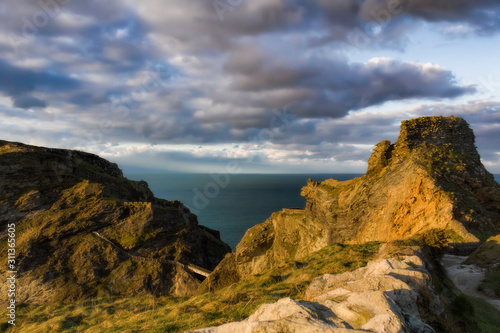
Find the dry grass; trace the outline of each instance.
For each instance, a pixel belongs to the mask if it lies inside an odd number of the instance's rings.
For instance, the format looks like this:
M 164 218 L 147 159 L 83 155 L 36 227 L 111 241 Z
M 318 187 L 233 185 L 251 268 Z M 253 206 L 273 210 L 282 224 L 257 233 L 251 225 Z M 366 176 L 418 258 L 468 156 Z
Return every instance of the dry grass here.
M 312 279 L 326 273 L 340 273 L 354 270 L 365 265 L 378 252 L 379 242 L 355 246 L 335 245 L 324 248 L 301 261 L 290 261 L 261 274 L 249 277 L 237 283 L 216 292 L 196 296 L 189 299 L 166 297 L 156 298 L 149 296 L 126 298 L 105 298 L 77 304 L 58 304 L 39 306 L 26 306 L 18 309 L 18 324 L 14 329 L 10 328 L 7 332 L 171 332 L 181 332 L 188 329 L 220 325 L 228 322 L 243 320 L 256 310 L 259 305 L 276 301 L 284 297 L 301 298 L 306 287 Z

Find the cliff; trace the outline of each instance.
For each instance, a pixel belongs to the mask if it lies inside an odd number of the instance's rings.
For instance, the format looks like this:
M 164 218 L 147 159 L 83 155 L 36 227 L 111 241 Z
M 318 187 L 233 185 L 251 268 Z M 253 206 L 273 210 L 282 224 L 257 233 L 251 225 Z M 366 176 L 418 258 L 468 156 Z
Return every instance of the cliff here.
M 486 237 L 497 233 L 500 228 L 500 186 L 482 164 L 475 146 L 475 135 L 464 119 L 453 117 L 425 117 L 402 122 L 400 135 L 395 145 L 386 140 L 378 144 L 368 162 L 368 170 L 364 176 L 347 181 L 328 180 L 317 182 L 308 181 L 301 194 L 308 200 L 305 209 L 288 209 L 275 213 L 266 221 L 248 230 L 234 252 L 228 254 L 202 286 L 200 291 L 217 289 L 237 281 L 243 277 L 259 273 L 286 260 L 298 260 L 332 243 L 359 244 L 371 241 L 385 242 L 404 239 L 419 238 L 438 246 L 445 246 L 449 243 L 477 243 Z
M 40 303 L 77 300 L 108 296 L 127 296 L 145 294 L 183 296 L 191 295 L 209 271 L 213 269 L 231 248 L 220 240 L 218 232 L 199 225 L 196 217 L 180 201 L 169 201 L 155 198 L 145 182 L 137 182 L 126 179 L 117 165 L 91 154 L 78 151 L 45 148 L 4 141 L 0 141 L 0 251 L 7 253 L 7 226 L 15 223 L 16 243 L 16 263 L 19 290 L 17 303 Z M 1 284 L 0 293 L 6 294 L 6 284 Z

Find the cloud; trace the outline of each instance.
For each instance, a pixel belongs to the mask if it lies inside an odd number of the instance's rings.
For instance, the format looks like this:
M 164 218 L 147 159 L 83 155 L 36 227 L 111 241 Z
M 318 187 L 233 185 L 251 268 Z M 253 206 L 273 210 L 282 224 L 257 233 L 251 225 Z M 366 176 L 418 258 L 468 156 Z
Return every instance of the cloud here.
M 14 106 L 20 108 L 27 109 L 35 107 L 39 107 L 44 108 L 48 105 L 47 104 L 46 102 L 33 96 L 24 94 L 25 95 L 18 95 L 14 96 Z
M 316 29 L 328 33 L 336 26 L 351 30 L 369 19 L 371 11 L 394 8 L 386 1 L 314 1 L 308 2 L 276 0 L 243 1 L 241 5 L 226 14 L 222 22 L 210 1 L 173 1 L 168 11 L 163 10 L 165 3 L 157 0 L 138 2 L 114 0 L 103 3 L 95 0 L 83 3 L 73 1 L 48 10 L 37 1 L 9 4 L 3 14 L 2 29 L 28 40 L 23 50 L 52 60 L 44 70 L 13 66 L 16 58 L 7 52 L 0 64 L 0 70 L 7 78 L 16 77 L 23 79 L 0 85 L 0 89 L 13 98 L 15 107 L 42 107 L 57 99 L 86 108 L 89 112 L 102 113 L 101 106 L 120 96 L 127 96 L 135 86 L 126 83 L 153 63 L 165 63 L 166 55 L 186 81 L 179 80 L 170 93 L 165 94 L 162 102 L 171 105 L 167 98 L 184 99 L 167 110 L 181 117 L 193 117 L 193 121 L 180 121 L 203 133 L 215 126 L 219 132 L 223 126 L 214 124 L 226 122 L 237 130 L 266 127 L 270 109 L 290 106 L 296 115 L 306 117 L 340 117 L 351 111 L 395 100 L 414 98 L 456 97 L 474 91 L 473 87 L 460 85 L 455 81 L 452 73 L 440 67 L 385 59 L 363 64 L 349 63 L 348 59 L 314 56 L 306 58 L 300 53 L 292 59 L 293 47 L 275 48 L 272 43 L 278 42 L 279 47 L 294 41 L 304 48 Z M 138 132 L 147 134 L 152 127 L 145 116 L 137 115 L 146 121 Z M 413 14 L 422 12 L 423 4 L 416 6 L 413 1 L 411 7 L 405 8 Z M 32 95 L 43 86 L 51 90 L 44 97 Z M 175 126 L 156 137 L 173 138 Z M 195 104 L 202 99 L 206 100 L 202 110 Z M 490 8 L 492 3 L 483 3 L 480 8 Z M 215 79 L 223 90 L 212 85 Z M 149 105 L 162 103 L 157 101 L 146 101 Z M 30 29 L 34 36 L 24 36 Z M 234 136 L 224 134 L 219 140 Z M 394 31 L 394 24 L 386 32 Z M 252 35 L 252 40 L 241 39 Z
M 370 23 L 375 23 L 379 25 L 378 29 L 390 29 L 410 20 L 421 20 L 433 23 L 447 23 L 454 24 L 458 22 L 471 27 L 479 34 L 486 34 L 497 33 L 500 27 L 500 19 L 498 15 L 500 11 L 500 4 L 495 0 L 481 0 L 477 1 L 461 0 L 441 0 L 437 1 L 421 0 L 341 0 L 337 1 L 319 0 L 314 0 L 308 5 L 303 5 L 308 7 L 310 14 L 314 13 L 318 16 L 324 15 L 332 27 L 340 27 L 347 29 L 361 28 L 365 33 L 369 33 L 373 25 L 370 28 Z M 337 36 L 340 33 L 337 28 Z
M 34 92 L 51 93 L 58 93 L 76 89 L 81 86 L 81 82 L 64 74 L 50 71 L 37 71 L 16 67 L 0 59 L 0 74 L 2 78 L 0 81 L 0 91 L 9 96 L 14 100 L 14 105 L 21 108 L 40 107 L 44 107 L 47 105 L 46 101 L 30 95 Z
M 475 85 L 463 81 L 461 74 L 448 69 L 447 65 L 404 60 L 405 54 L 391 51 L 403 51 L 409 40 L 408 33 L 415 31 L 425 22 L 448 36 L 492 35 L 499 30 L 500 5 L 499 1 L 429 0 L 310 0 L 245 0 L 231 10 L 217 13 L 212 1 L 192 1 L 170 0 L 167 7 L 163 0 L 68 1 L 51 11 L 41 5 L 49 0 L 6 1 L 0 15 L 0 131 L 9 138 L 56 146 L 88 148 L 97 152 L 107 152 L 107 143 L 129 145 L 151 143 L 161 146 L 203 145 L 210 155 L 201 156 L 190 150 L 168 153 L 168 159 L 179 161 L 178 168 L 182 170 L 187 163 L 214 165 L 222 161 L 236 159 L 236 152 L 247 151 L 252 158 L 254 169 L 263 164 L 284 167 L 287 161 L 304 166 L 313 161 L 320 163 L 350 163 L 359 167 L 370 153 L 372 144 L 388 137 L 397 138 L 398 121 L 418 114 L 453 114 L 461 110 L 451 101 L 476 93 Z M 495 127 L 484 120 L 488 111 L 491 123 L 497 121 L 494 101 L 477 101 L 460 105 L 470 112 L 462 112 L 478 126 L 478 138 L 492 153 Z M 168 76 L 150 85 L 152 67 L 168 68 Z M 206 147 L 239 142 L 240 148 L 227 148 L 227 153 L 215 152 Z M 286 125 L 276 119 L 276 109 L 290 113 Z M 361 57 L 352 58 L 352 50 L 363 52 Z M 378 56 L 371 59 L 366 54 L 373 51 Z M 402 107 L 394 112 L 396 103 Z M 382 111 L 381 106 L 392 108 Z
M 339 42 L 345 43 L 347 48 L 353 47 L 364 48 L 388 48 L 403 49 L 408 41 L 405 35 L 421 22 L 438 23 L 444 31 L 451 30 L 460 23 L 464 28 L 454 31 L 465 31 L 480 35 L 498 33 L 500 26 L 500 4 L 495 0 L 470 1 L 466 0 L 441 0 L 437 1 L 421 0 L 313 0 L 309 1 L 293 0 L 259 0 L 235 2 L 218 2 L 226 4 L 218 11 L 213 1 L 191 1 L 173 0 L 169 1 L 169 10 L 164 10 L 165 4 L 160 0 L 150 0 L 139 3 L 129 0 L 125 2 L 137 10 L 138 15 L 153 37 L 165 52 L 189 54 L 214 53 L 222 54 L 238 47 L 243 39 L 250 40 L 268 40 L 279 44 L 300 42 L 312 46 L 323 46 L 333 44 L 337 49 Z
M 500 8 L 500 2 L 493 0 L 478 0 L 474 1 L 462 0 L 442 0 L 438 1 L 416 0 L 407 0 L 403 2 L 407 7 L 406 12 L 413 16 L 421 18 L 431 22 L 464 22 L 472 26 L 477 27 L 479 32 L 486 33 L 498 32 L 500 26 L 500 19 L 498 15 Z
M 474 86 L 459 86 L 455 80 L 453 73 L 437 65 L 398 61 L 388 58 L 374 58 L 363 64 L 319 59 L 296 60 L 276 59 L 277 56 L 257 54 L 251 50 L 234 53 L 225 66 L 225 70 L 234 77 L 232 88 L 238 91 L 250 92 L 255 91 L 265 91 L 270 98 L 268 107 L 272 106 L 272 91 L 288 89 L 290 94 L 283 93 L 280 101 L 283 105 L 300 104 L 294 108 L 299 115 L 316 116 L 343 116 L 349 111 L 380 104 L 390 100 L 399 100 L 413 98 L 451 98 L 476 91 Z

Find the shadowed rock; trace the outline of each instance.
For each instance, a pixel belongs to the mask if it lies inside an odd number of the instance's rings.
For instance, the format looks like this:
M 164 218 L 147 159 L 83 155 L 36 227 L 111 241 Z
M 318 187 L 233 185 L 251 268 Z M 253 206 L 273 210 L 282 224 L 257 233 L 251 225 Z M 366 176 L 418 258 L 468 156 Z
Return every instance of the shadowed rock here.
M 93 297 L 116 296 L 131 296 L 141 294 L 189 296 L 195 292 L 203 278 L 200 274 L 212 270 L 230 250 L 229 246 L 220 240 L 218 233 L 199 225 L 196 217 L 180 201 L 169 201 L 155 198 L 145 181 L 137 182 L 126 179 L 117 165 L 91 154 L 76 151 L 38 147 L 4 141 L 0 141 L 0 248 L 7 252 L 7 226 L 15 223 L 16 235 L 16 266 L 18 273 L 19 292 L 16 302 L 37 303 L 81 300 Z M 1 284 L 0 292 L 6 293 L 7 284 Z

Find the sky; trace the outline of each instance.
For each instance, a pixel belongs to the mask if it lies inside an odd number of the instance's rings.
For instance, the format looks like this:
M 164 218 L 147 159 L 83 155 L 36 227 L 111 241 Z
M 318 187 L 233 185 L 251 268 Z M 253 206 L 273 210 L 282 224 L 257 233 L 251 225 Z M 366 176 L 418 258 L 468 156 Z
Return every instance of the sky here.
M 88 151 L 119 164 L 125 172 L 314 173 L 364 173 L 373 147 L 382 140 L 396 141 L 401 121 L 427 115 L 460 116 L 467 120 L 476 134 L 476 142 L 484 164 L 490 172 L 500 174 L 500 65 L 500 0 L 219 0 L 86 0 L 0 0 L 0 139 L 36 145 Z

